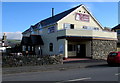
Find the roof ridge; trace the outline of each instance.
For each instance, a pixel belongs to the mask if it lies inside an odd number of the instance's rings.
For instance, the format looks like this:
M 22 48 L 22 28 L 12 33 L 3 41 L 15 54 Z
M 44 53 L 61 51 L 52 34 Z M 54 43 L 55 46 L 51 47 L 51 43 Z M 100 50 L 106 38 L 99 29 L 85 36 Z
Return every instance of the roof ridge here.
M 77 6 L 64 11 L 55 15 L 53 17 L 61 14 L 70 10 L 75 9 L 81 6 L 82 5 L 84 4 L 82 4 Z M 52 16 L 50 17 L 49 17 L 40 21 L 40 22 L 46 20 L 50 18 L 52 18 Z
M 62 12 L 53 16 L 52 16 L 40 21 L 40 22 L 43 26 L 46 25 L 57 22 L 57 21 L 61 19 L 76 9 L 82 5 L 78 5 L 78 6 L 72 8 Z M 53 18 L 54 18 L 54 19 L 53 20 Z M 45 22 L 47 23 L 44 23 Z

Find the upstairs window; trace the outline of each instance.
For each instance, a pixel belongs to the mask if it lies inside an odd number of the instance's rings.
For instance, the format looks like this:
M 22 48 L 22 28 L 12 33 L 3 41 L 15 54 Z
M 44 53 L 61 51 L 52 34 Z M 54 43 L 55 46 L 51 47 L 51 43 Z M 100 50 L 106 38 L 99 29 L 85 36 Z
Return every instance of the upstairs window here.
M 74 24 L 70 24 L 70 29 L 74 29 Z
M 95 27 L 87 26 L 83 26 L 83 29 L 90 30 L 99 30 L 99 28 Z
M 64 29 L 74 29 L 74 24 L 65 23 L 64 25 Z
M 53 26 L 48 28 L 48 33 L 52 33 L 55 32 L 55 27 Z

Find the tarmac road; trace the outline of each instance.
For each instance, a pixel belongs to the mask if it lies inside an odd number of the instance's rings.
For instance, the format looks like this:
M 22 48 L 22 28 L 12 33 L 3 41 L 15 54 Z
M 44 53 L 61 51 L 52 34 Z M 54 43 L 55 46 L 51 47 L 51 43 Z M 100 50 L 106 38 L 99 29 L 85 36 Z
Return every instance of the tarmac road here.
M 44 71 L 34 72 L 19 73 L 13 74 L 7 74 L 3 75 L 3 81 L 56 81 L 55 83 L 71 82 L 76 81 L 116 81 L 120 80 L 120 68 L 118 67 L 110 67 L 107 65 L 99 65 L 97 66 L 93 66 L 86 68 L 82 68 L 68 69 L 64 69 L 64 68 L 60 70 L 46 71 L 42 72 Z

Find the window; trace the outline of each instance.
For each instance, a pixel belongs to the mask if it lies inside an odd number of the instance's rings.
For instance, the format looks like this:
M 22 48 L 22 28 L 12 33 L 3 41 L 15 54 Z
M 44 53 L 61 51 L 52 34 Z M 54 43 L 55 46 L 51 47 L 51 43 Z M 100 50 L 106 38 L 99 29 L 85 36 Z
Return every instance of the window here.
M 50 43 L 49 45 L 49 49 L 52 53 L 53 51 L 53 43 Z
M 76 46 L 71 44 L 68 44 L 68 51 L 75 51 L 76 50 Z
M 74 29 L 74 24 L 70 24 L 70 28 L 73 29 Z
M 64 25 L 64 29 L 74 29 L 74 24 L 65 23 Z
M 32 46 L 32 51 L 34 51 L 34 46 Z
M 64 25 L 64 29 L 70 29 L 70 24 L 66 23 Z
M 28 46 L 28 51 L 31 51 L 31 48 L 32 47 Z
M 48 33 L 52 33 L 55 32 L 55 27 L 53 26 L 48 28 Z
M 99 28 L 94 28 L 94 30 L 99 30 Z
M 26 46 L 22 46 L 22 51 L 26 51 Z
M 99 30 L 99 28 L 95 27 L 87 26 L 83 26 L 83 29 L 92 30 Z

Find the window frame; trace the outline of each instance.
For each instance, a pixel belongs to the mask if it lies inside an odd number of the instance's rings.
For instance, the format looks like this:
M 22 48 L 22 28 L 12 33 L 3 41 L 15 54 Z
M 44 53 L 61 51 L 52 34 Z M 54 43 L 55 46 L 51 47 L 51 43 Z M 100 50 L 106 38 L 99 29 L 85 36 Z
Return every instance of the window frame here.
M 63 25 L 64 29 L 74 29 L 74 24 L 68 23 L 64 23 L 64 27 Z

